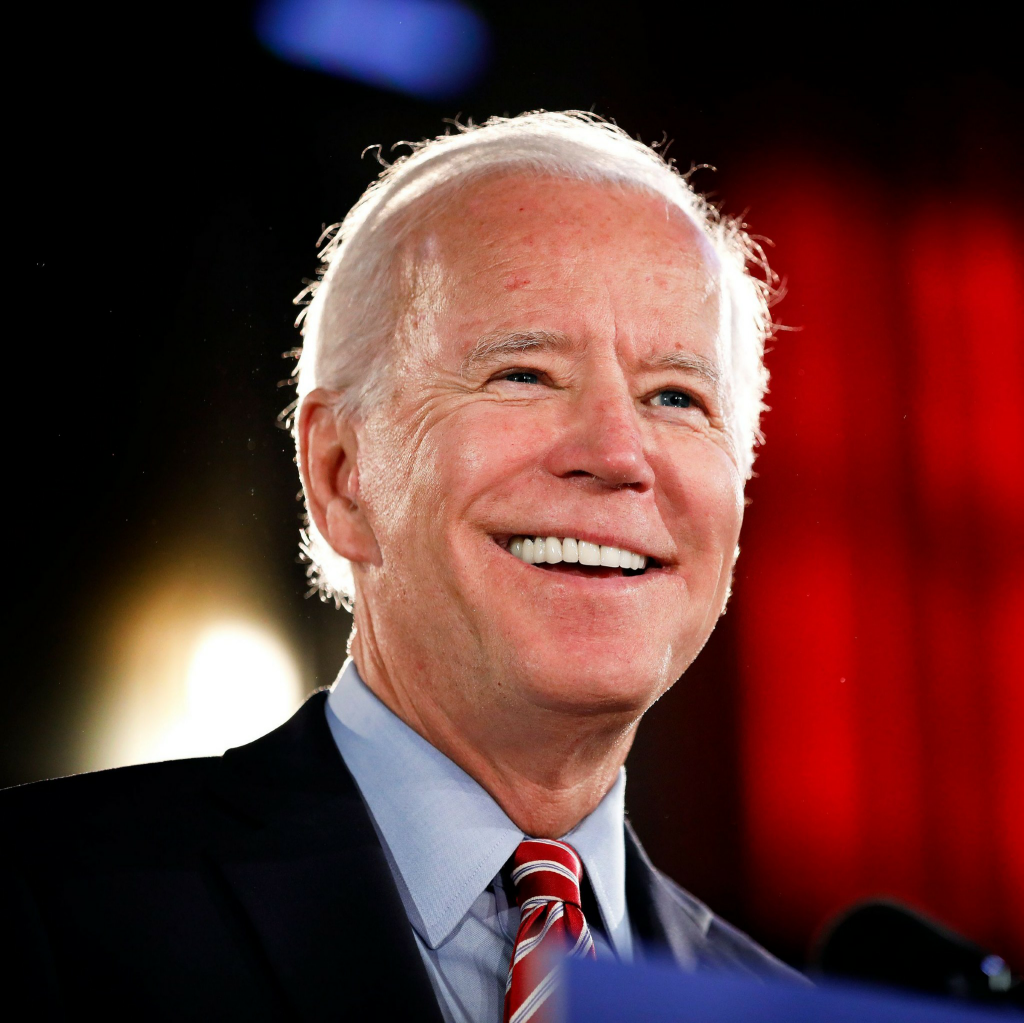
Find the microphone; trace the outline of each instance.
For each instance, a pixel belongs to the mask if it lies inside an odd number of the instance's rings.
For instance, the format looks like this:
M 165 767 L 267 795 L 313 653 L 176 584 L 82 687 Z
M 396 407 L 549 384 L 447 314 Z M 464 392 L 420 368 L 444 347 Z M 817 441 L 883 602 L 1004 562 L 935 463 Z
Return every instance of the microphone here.
M 873 900 L 855 905 L 841 914 L 827 927 L 812 953 L 812 969 L 826 976 L 906 988 L 981 1002 L 1024 1006 L 1024 985 L 1004 960 L 941 924 L 895 901 Z

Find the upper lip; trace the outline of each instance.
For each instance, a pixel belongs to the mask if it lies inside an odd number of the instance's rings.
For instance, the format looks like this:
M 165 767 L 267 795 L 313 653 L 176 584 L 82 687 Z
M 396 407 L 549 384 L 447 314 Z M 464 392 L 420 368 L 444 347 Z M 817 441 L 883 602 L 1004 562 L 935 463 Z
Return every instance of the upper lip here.
M 542 529 L 533 531 L 518 531 L 495 534 L 495 538 L 507 546 L 507 542 L 516 536 L 529 537 L 547 537 L 552 536 L 561 539 L 568 537 L 603 546 L 611 546 L 654 559 L 665 565 L 671 560 L 664 554 L 655 553 L 647 543 L 597 531 L 584 530 L 578 531 L 557 529 L 545 531 Z

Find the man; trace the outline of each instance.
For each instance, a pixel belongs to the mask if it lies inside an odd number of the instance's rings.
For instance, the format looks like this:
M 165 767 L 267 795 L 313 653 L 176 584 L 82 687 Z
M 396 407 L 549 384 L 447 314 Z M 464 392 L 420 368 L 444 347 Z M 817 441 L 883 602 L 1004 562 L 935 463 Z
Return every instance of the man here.
M 432 141 L 386 171 L 352 210 L 324 251 L 325 272 L 306 315 L 294 431 L 310 522 L 305 544 L 325 593 L 354 602 L 351 657 L 331 692 L 317 694 L 277 732 L 218 758 L 145 766 L 29 787 L 6 794 L 5 898 L 24 961 L 19 972 L 59 1012 L 93 1004 L 165 1019 L 400 1018 L 489 1021 L 547 1018 L 557 956 L 569 954 L 629 960 L 669 954 L 685 969 L 727 968 L 770 978 L 791 972 L 655 870 L 623 820 L 624 762 L 642 714 L 681 676 L 705 643 L 727 600 L 764 387 L 765 288 L 746 272 L 754 250 L 739 227 L 716 216 L 665 161 L 612 126 L 583 114 L 531 113 Z

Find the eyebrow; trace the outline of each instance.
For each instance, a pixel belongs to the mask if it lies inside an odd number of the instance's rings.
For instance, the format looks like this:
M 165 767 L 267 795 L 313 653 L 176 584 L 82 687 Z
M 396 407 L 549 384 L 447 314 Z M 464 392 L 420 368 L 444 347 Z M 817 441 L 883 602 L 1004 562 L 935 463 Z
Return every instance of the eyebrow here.
M 657 369 L 678 369 L 704 377 L 717 388 L 721 385 L 721 373 L 716 365 L 701 355 L 687 351 L 674 351 L 645 361 L 644 365 L 648 368 Z
M 569 351 L 581 348 L 581 344 L 560 331 L 536 330 L 498 330 L 486 334 L 479 339 L 463 360 L 461 371 L 464 377 L 476 364 L 498 361 L 511 354 L 542 351 Z M 656 370 L 663 369 L 676 369 L 703 377 L 716 389 L 720 388 L 722 380 L 721 374 L 716 365 L 706 358 L 694 352 L 680 350 L 667 353 L 643 361 L 644 368 Z
M 500 330 L 486 334 L 479 339 L 463 360 L 461 371 L 464 376 L 477 364 L 498 361 L 511 354 L 541 351 L 566 351 L 580 347 L 565 334 L 559 331 L 537 330 L 518 330 L 514 331 Z

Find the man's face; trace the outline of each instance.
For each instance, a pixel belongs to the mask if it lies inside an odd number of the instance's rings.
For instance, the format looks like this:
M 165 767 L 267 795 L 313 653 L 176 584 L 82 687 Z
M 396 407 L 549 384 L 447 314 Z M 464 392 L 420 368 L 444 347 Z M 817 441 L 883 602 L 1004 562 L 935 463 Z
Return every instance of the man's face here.
M 403 278 L 405 308 L 396 343 L 393 394 L 364 413 L 358 458 L 360 503 L 381 549 L 381 564 L 356 566 L 358 597 L 386 661 L 399 648 L 408 664 L 445 687 L 483 711 L 497 699 L 565 711 L 640 714 L 678 678 L 701 649 L 724 607 L 742 518 L 743 487 L 732 424 L 729 340 L 721 335 L 717 263 L 708 242 L 682 214 L 643 194 L 572 181 L 507 177 L 478 183 L 410 245 Z M 572 537 L 648 556 L 644 574 L 624 576 L 622 569 L 526 564 L 508 550 L 512 538 Z

